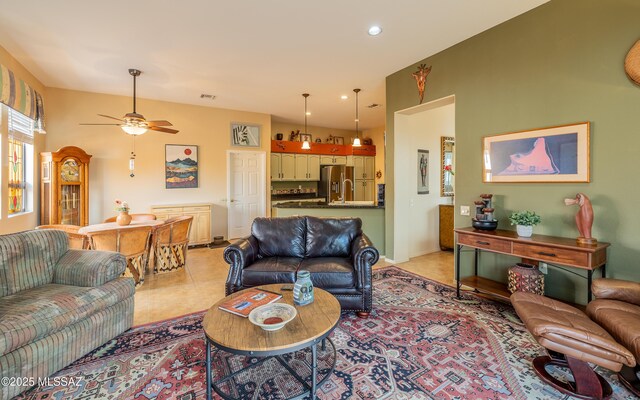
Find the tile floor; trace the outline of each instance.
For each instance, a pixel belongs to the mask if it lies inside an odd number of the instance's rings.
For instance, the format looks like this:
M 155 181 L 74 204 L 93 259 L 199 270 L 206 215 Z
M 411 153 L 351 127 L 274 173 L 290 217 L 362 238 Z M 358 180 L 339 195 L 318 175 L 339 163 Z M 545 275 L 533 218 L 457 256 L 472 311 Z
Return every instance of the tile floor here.
M 227 276 L 228 266 L 224 261 L 222 255 L 224 248 L 209 249 L 205 248 L 197 248 L 188 250 L 187 267 L 183 270 L 162 274 L 147 274 L 144 284 L 136 290 L 134 325 L 138 325 L 170 318 L 207 309 L 214 303 L 224 296 L 224 285 Z M 406 270 L 449 285 L 454 285 L 454 258 L 452 252 L 437 252 L 418 257 L 396 265 Z M 383 260 L 377 263 L 374 268 L 392 265 Z

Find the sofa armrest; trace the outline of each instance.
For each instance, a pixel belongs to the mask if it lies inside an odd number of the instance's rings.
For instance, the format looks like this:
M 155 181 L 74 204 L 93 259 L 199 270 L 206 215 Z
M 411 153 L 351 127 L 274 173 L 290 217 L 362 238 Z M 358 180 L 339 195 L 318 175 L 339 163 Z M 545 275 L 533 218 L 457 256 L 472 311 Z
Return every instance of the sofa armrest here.
M 114 252 L 89 250 L 82 250 L 70 249 L 59 260 L 55 267 L 53 281 L 52 283 L 76 286 L 89 287 L 95 287 L 100 286 L 119 277 L 124 273 L 126 266 L 126 259 L 122 254 Z
M 592 291 L 595 297 L 599 299 L 606 299 L 617 300 L 636 305 L 640 305 L 640 283 L 636 282 L 615 279 L 603 278 L 595 279 L 592 284 Z
M 351 245 L 351 254 L 354 267 L 356 271 L 360 271 L 367 267 L 373 266 L 379 260 L 379 253 L 365 233 L 362 233 L 362 235 L 355 237 Z
M 245 267 L 251 265 L 258 257 L 258 241 L 253 235 L 239 240 L 225 248 L 223 255 L 225 260 L 230 266 L 228 277 L 225 287 L 226 295 L 228 295 L 234 292 L 241 287 L 242 271 Z

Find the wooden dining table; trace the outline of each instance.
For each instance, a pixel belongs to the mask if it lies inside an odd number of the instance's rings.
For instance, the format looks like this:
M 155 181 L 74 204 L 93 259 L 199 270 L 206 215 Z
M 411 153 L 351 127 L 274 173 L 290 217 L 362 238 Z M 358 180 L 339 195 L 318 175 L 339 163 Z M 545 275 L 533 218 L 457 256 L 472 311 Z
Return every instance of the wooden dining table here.
M 149 253 L 147 259 L 147 265 L 145 265 L 145 271 L 142 272 L 142 278 L 148 269 L 154 265 L 154 258 L 155 254 L 154 243 L 154 236 L 156 229 L 165 224 L 165 221 L 161 220 L 140 220 L 138 221 L 131 221 L 129 225 L 120 225 L 115 222 L 102 223 L 84 226 L 79 229 L 77 233 L 86 235 L 101 231 L 117 229 L 126 229 L 137 228 L 147 226 L 151 227 L 151 233 L 149 239 Z

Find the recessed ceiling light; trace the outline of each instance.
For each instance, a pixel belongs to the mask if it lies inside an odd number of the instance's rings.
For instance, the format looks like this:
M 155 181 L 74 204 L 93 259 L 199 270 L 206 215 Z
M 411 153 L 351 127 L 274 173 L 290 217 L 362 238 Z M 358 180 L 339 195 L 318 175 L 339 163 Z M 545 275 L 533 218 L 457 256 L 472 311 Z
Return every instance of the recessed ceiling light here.
M 311 112 L 306 112 L 306 115 L 309 116 L 311 115 Z
M 376 25 L 372 26 L 371 26 L 368 31 L 368 34 L 372 36 L 376 36 L 380 34 L 382 31 L 381 27 Z
M 343 100 L 347 100 L 348 98 L 348 96 L 346 95 L 342 95 L 341 98 Z

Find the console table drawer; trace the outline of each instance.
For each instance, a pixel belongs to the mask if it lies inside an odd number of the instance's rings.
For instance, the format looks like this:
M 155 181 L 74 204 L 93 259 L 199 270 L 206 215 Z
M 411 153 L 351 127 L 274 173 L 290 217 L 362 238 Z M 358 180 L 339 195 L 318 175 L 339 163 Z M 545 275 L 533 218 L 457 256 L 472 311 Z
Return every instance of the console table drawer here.
M 511 253 L 511 242 L 507 240 L 493 238 L 481 237 L 477 235 L 463 234 L 458 233 L 458 243 L 461 244 L 473 247 L 480 248 L 503 253 Z
M 527 244 L 515 243 L 513 245 L 513 254 L 524 258 L 528 258 L 556 263 L 581 267 L 585 267 L 589 266 L 589 258 L 587 253 L 568 249 L 556 248 L 545 246 L 531 245 Z

